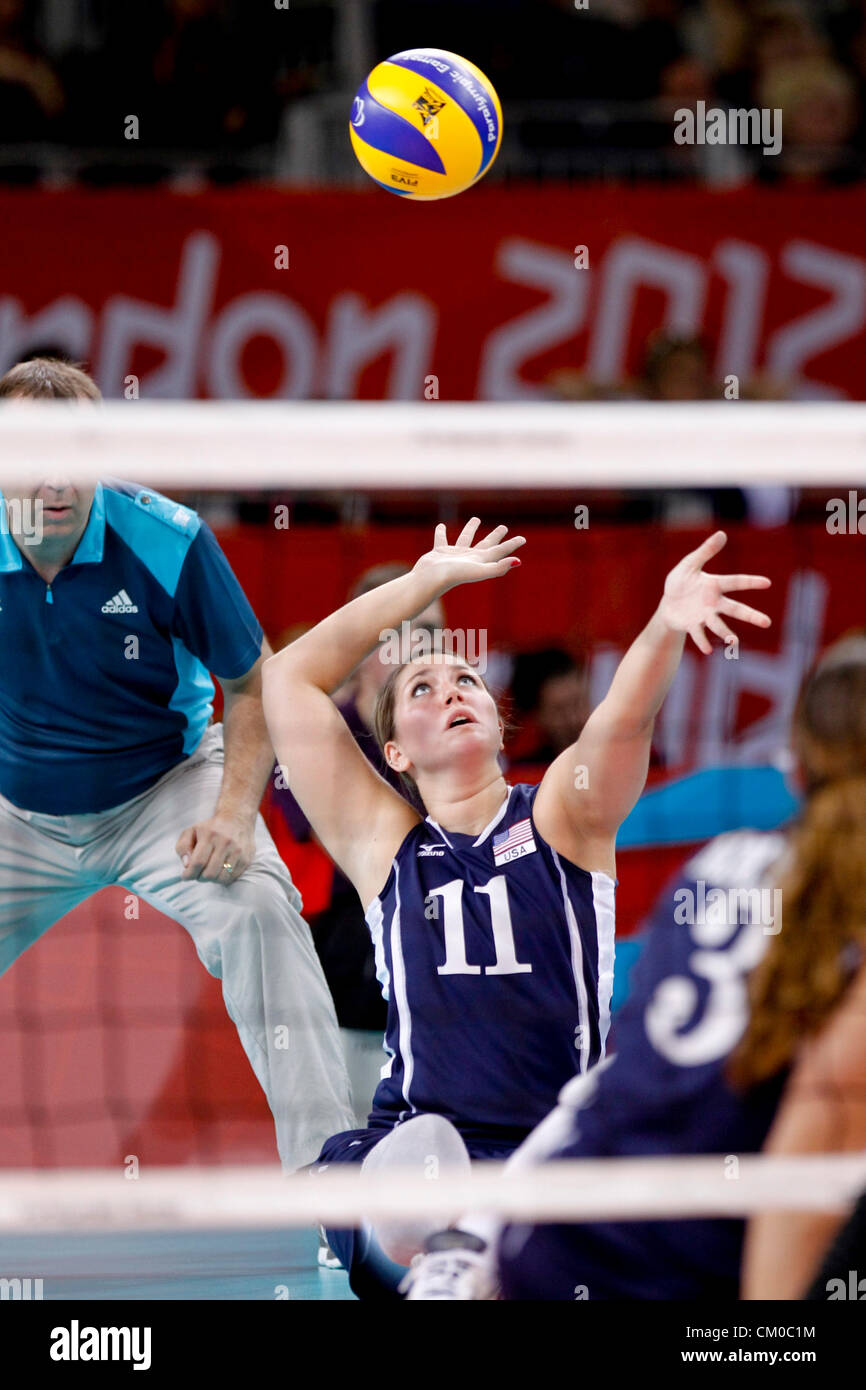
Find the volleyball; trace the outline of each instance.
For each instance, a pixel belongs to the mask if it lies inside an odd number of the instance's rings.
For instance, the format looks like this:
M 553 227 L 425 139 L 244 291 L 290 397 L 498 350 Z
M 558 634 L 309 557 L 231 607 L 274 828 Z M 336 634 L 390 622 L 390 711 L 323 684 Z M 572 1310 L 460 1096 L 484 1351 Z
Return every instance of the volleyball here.
M 431 200 L 457 195 L 479 180 L 490 167 L 498 152 L 502 128 L 502 111 L 497 93 L 483 72 L 471 62 L 451 52 L 435 48 L 415 48 L 398 53 L 375 66 L 354 98 L 349 130 L 352 147 L 361 165 L 379 186 L 408 199 Z

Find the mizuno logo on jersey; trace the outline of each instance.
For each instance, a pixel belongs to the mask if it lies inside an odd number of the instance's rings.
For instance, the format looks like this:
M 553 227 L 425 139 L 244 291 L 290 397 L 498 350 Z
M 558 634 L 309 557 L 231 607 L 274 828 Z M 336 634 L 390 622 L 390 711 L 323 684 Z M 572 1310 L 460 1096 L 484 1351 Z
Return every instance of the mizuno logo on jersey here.
M 494 836 L 492 842 L 495 864 L 499 866 L 537 851 L 529 817 L 511 826 L 508 830 Z
M 135 605 L 125 589 L 122 589 L 103 605 L 101 612 L 107 614 L 130 614 L 139 612 L 137 605 Z
M 416 857 L 439 857 L 444 856 L 445 850 L 441 843 L 424 843 L 418 851 Z

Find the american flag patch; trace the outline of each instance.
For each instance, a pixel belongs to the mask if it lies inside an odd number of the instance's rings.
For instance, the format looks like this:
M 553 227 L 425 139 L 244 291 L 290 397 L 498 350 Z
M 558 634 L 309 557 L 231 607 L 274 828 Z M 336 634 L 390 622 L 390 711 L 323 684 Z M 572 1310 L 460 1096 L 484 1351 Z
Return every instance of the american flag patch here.
M 492 842 L 494 854 L 494 862 L 498 866 L 536 851 L 530 818 L 527 817 L 511 826 L 508 830 L 494 836 Z

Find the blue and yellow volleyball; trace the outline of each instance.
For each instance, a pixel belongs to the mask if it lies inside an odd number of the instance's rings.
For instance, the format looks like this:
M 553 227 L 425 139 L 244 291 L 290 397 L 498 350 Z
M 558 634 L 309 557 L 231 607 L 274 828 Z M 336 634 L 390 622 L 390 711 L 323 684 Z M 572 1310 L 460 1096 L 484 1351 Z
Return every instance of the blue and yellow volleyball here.
M 456 195 L 478 181 L 492 165 L 501 143 L 502 115 L 498 94 L 483 72 L 471 62 L 451 52 L 434 48 L 416 48 L 397 53 L 374 68 L 355 96 L 349 127 L 352 146 L 361 165 L 379 186 L 408 199 L 433 200 Z

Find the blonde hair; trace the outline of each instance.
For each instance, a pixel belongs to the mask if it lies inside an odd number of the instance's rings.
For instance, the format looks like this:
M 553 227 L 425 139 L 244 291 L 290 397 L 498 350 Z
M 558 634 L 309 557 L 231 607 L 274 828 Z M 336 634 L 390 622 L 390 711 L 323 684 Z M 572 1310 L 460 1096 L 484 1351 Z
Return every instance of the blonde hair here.
M 850 118 L 853 122 L 857 104 L 857 85 L 846 69 L 829 59 L 815 58 L 811 59 L 796 59 L 771 66 L 762 78 L 760 85 L 760 105 L 771 108 L 781 108 L 786 115 L 792 115 L 802 103 L 819 97 L 841 98 L 848 106 Z

